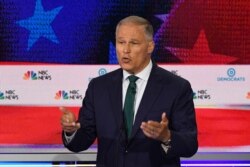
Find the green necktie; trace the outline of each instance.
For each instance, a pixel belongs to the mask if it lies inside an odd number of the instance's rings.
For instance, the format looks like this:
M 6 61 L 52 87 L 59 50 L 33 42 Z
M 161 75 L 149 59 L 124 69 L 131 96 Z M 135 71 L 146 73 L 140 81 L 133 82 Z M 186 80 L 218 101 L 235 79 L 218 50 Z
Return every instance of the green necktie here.
M 126 95 L 125 99 L 124 108 L 125 122 L 127 133 L 128 138 L 130 138 L 131 133 L 133 124 L 134 114 L 134 105 L 136 90 L 136 83 L 135 83 L 138 78 L 138 77 L 132 75 L 128 77 L 129 81 L 130 81 L 129 86 L 128 86 Z

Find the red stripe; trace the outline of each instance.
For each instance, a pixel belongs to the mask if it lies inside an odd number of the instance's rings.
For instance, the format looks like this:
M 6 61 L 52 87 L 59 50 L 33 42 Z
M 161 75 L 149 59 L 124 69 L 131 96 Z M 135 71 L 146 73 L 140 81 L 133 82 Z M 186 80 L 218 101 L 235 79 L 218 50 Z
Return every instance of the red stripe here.
M 61 144 L 61 134 L 60 119 L 61 113 L 57 107 L 32 107 L 14 106 L 16 107 L 8 106 L 0 106 L 1 115 L 0 120 L 1 124 L 0 129 L 0 143 L 3 144 Z M 77 112 L 78 108 L 70 108 L 72 111 Z
M 197 121 L 199 134 L 198 133 L 199 143 L 200 146 L 239 146 L 250 145 L 250 110 L 225 109 L 197 109 L 196 112 Z
M 60 119 L 61 113 L 57 107 L 34 107 L 12 106 L 0 106 L 0 110 L 1 114 L 0 120 L 1 124 L 0 129 L 0 144 L 61 144 L 61 134 Z M 246 110 L 214 109 L 196 109 L 196 113 L 199 135 L 198 133 L 199 145 L 200 147 L 205 146 L 209 146 L 213 147 L 220 146 L 239 146 L 250 145 L 250 110 Z M 71 110 L 77 113 L 79 108 L 77 107 L 70 107 Z

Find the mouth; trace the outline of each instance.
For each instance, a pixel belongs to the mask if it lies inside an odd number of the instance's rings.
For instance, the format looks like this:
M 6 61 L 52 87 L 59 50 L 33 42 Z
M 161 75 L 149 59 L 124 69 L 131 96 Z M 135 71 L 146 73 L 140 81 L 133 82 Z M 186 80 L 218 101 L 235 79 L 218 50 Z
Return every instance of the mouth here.
M 124 57 L 121 59 L 122 63 L 128 63 L 132 60 L 127 57 Z

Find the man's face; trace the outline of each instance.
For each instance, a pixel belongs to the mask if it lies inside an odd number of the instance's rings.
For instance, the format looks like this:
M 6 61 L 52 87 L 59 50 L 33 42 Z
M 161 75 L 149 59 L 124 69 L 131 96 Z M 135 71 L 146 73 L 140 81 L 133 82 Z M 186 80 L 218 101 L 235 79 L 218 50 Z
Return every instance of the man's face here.
M 146 36 L 145 31 L 143 26 L 139 26 L 131 23 L 126 23 L 119 26 L 116 33 L 116 50 L 118 61 L 122 69 L 126 70 L 130 73 L 134 74 L 138 73 L 144 69 L 148 64 L 150 60 L 154 47 L 154 42 L 146 38 Z

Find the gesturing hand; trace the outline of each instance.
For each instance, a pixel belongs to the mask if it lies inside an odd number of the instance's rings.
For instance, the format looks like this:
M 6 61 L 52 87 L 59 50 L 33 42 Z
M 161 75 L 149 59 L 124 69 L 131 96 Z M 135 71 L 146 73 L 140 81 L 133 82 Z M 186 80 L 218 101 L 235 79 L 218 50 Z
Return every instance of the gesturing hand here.
M 62 111 L 61 122 L 61 126 L 63 130 L 64 131 L 68 133 L 73 133 L 78 129 L 80 128 L 80 123 L 76 123 L 76 119 L 75 114 L 71 111 L 64 107 L 60 107 L 59 110 Z
M 166 116 L 166 115 L 165 111 L 162 115 L 162 117 L 161 122 L 153 121 L 150 120 L 146 122 L 142 122 L 140 127 L 145 135 L 150 138 L 158 140 L 162 142 L 164 142 L 168 141 L 169 138 L 170 140 L 170 131 L 168 127 L 168 120 Z

